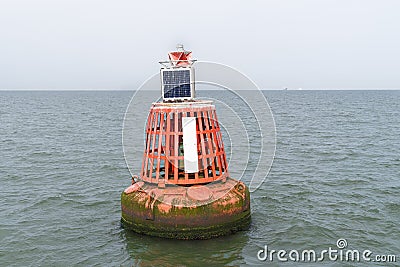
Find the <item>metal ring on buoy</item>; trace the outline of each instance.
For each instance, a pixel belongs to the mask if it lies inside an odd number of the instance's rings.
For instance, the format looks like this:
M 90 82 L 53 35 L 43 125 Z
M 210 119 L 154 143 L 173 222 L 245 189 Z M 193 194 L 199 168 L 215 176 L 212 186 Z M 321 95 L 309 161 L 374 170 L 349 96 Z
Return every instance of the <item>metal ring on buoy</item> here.
M 136 183 L 139 177 L 137 176 L 139 175 L 133 175 L 132 178 L 132 184 L 131 182 L 132 185 Z

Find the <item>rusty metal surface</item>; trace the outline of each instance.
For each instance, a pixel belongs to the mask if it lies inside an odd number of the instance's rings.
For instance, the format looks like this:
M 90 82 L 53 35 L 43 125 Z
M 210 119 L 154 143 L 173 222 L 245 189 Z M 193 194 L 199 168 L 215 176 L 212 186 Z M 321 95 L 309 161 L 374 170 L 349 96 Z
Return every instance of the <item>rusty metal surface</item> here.
M 212 192 L 209 188 L 205 186 L 200 185 L 198 186 L 192 186 L 188 188 L 186 192 L 188 197 L 193 200 L 201 201 L 205 201 L 210 199 L 212 196 Z
M 218 182 L 208 187 L 200 186 L 183 187 L 181 186 L 167 186 L 163 189 L 148 183 L 144 183 L 141 189 L 128 193 L 123 192 L 121 197 L 122 221 L 129 228 L 135 231 L 147 234 L 169 237 L 190 238 L 195 231 L 197 238 L 207 238 L 228 233 L 245 228 L 250 223 L 250 197 L 248 189 L 243 183 L 229 178 L 226 183 Z M 204 233 L 203 237 L 199 237 L 200 230 Z

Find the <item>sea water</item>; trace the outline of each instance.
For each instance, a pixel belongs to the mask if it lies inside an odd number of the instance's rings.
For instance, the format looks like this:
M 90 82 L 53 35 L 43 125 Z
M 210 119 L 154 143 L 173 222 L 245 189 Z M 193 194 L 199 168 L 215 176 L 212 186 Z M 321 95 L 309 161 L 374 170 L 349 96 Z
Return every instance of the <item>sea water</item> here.
M 25 91 L 0 91 L 0 266 L 220 266 L 301 264 L 288 259 L 288 263 L 279 262 L 276 253 L 273 259 L 260 260 L 256 255 L 267 246 L 269 250 L 301 251 L 312 250 L 319 252 L 330 247 L 337 250 L 337 241 L 345 239 L 348 249 L 369 250 L 375 255 L 397 255 L 397 265 L 400 258 L 400 91 L 263 91 L 273 112 L 276 128 L 276 152 L 274 162 L 267 178 L 251 196 L 252 222 L 250 229 L 233 235 L 209 240 L 195 241 L 169 240 L 133 234 L 120 226 L 120 193 L 130 184 L 131 175 L 125 163 L 121 139 L 124 115 L 133 92 L 123 91 Z M 357 262 L 330 260 L 326 257 L 321 264 L 336 266 L 354 266 Z M 143 103 L 143 108 L 148 110 L 151 103 Z

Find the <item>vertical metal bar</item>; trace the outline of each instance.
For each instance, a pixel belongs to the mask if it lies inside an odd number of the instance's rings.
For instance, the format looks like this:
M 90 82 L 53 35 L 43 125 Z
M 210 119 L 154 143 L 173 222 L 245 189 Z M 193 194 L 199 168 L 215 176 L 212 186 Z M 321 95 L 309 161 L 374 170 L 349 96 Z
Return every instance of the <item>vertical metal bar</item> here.
M 212 164 L 212 168 L 214 179 L 215 181 L 218 177 L 216 173 L 216 168 L 215 164 L 217 163 L 218 154 L 219 152 L 219 148 L 216 134 L 218 130 L 216 127 L 216 124 L 214 120 L 214 110 L 210 110 L 210 119 L 212 130 L 213 144 L 213 148 L 215 148 L 215 150 L 213 154 Z
M 205 115 L 205 118 L 204 122 L 206 127 L 207 143 L 207 147 L 209 151 L 208 151 L 206 159 L 206 166 L 205 166 L 207 174 L 208 176 L 209 171 L 209 167 L 211 167 L 212 175 L 212 180 L 214 180 L 215 174 L 215 170 L 213 164 L 211 164 L 213 159 L 214 155 L 214 149 L 211 130 L 210 116 L 211 116 L 208 109 L 202 113 Z M 210 166 L 207 165 L 209 165 L 210 163 Z
M 206 160 L 207 152 L 205 146 L 205 142 L 203 134 L 204 134 L 204 128 L 203 123 L 204 115 L 202 110 L 201 110 L 197 113 L 198 117 L 198 123 L 199 131 L 201 146 L 201 150 L 200 157 L 202 161 L 203 166 L 204 178 L 204 179 L 208 180 L 208 175 L 207 164 Z
M 218 120 L 217 115 L 215 110 L 215 119 L 218 126 L 219 131 L 218 132 L 218 137 L 219 145 L 221 153 L 220 157 L 221 165 L 221 167 L 225 170 L 223 171 L 227 170 L 228 166 L 227 165 L 226 154 L 224 148 L 224 144 L 223 142 L 222 135 Z M 221 173 L 222 175 L 222 171 L 221 169 Z
M 156 178 L 157 182 L 159 182 L 160 176 L 160 172 L 161 154 L 162 140 L 162 136 L 164 132 L 163 130 L 164 122 L 164 113 L 162 110 L 160 113 L 159 129 L 158 136 L 158 143 L 157 154 L 158 162 L 157 160 Z
M 182 112 L 182 119 L 181 117 L 182 125 L 182 138 L 183 136 L 183 126 L 184 128 L 183 121 L 183 117 L 187 117 L 187 113 L 186 112 Z M 185 184 L 189 184 L 188 173 L 184 172 L 184 178 L 185 176 L 184 181 Z M 184 163 L 184 158 L 183 161 Z
M 219 124 L 217 120 L 216 113 L 216 111 L 214 110 L 212 111 L 213 117 L 213 121 L 215 129 L 215 136 L 217 151 L 216 155 L 217 154 L 216 158 L 218 165 L 219 175 L 218 179 L 221 176 L 222 172 L 222 165 L 220 156 L 221 152 L 219 138 L 218 133 L 219 135 L 220 129 Z
M 173 113 L 167 112 L 166 115 L 166 130 L 165 135 L 166 141 L 164 150 L 165 152 L 165 160 L 164 164 L 165 168 L 165 180 L 168 181 L 169 171 L 169 154 L 168 156 L 170 149 L 169 145 L 170 141 L 170 131 L 171 123 L 170 114 L 174 114 Z
M 147 130 L 146 128 L 147 136 L 147 143 L 145 151 L 145 158 L 142 160 L 145 161 L 145 174 L 146 179 L 150 177 L 148 177 L 149 172 L 148 165 L 148 161 L 150 146 L 151 137 L 152 129 L 152 123 L 154 115 L 154 111 L 155 110 L 151 109 L 148 119 Z
M 174 144 L 174 160 L 175 164 L 174 169 L 174 182 L 177 183 L 178 181 L 178 174 L 179 176 L 178 170 L 179 166 L 178 159 L 179 152 L 178 154 L 179 144 L 179 138 L 178 119 L 178 113 L 176 110 L 174 120 L 175 124 L 174 139 L 175 137 Z
M 152 133 L 152 148 L 150 160 L 150 170 L 149 177 L 151 181 L 151 182 L 155 182 L 152 177 L 153 170 L 154 164 L 154 155 L 156 134 L 158 122 L 158 112 L 154 112 L 155 116 L 154 125 L 154 130 Z
M 218 132 L 218 138 L 220 150 L 220 154 L 219 158 L 221 163 L 221 167 L 225 170 L 225 166 L 224 157 L 225 153 L 224 152 L 224 148 L 222 140 L 222 136 L 221 132 Z

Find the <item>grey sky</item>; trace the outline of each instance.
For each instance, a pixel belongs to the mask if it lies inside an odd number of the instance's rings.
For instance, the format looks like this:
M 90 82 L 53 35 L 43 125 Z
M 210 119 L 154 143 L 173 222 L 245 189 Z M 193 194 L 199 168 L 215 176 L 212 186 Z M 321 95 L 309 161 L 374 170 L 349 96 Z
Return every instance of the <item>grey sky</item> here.
M 0 0 L 0 88 L 17 89 L 27 88 L 60 89 L 135 89 L 148 77 L 159 70 L 158 61 L 166 58 L 169 50 L 174 49 L 176 43 L 183 43 L 187 49 L 192 50 L 195 58 L 227 64 L 243 72 L 251 78 L 262 88 L 400 88 L 400 0 L 302 0 L 246 1 L 192 1 L 72 0 Z

